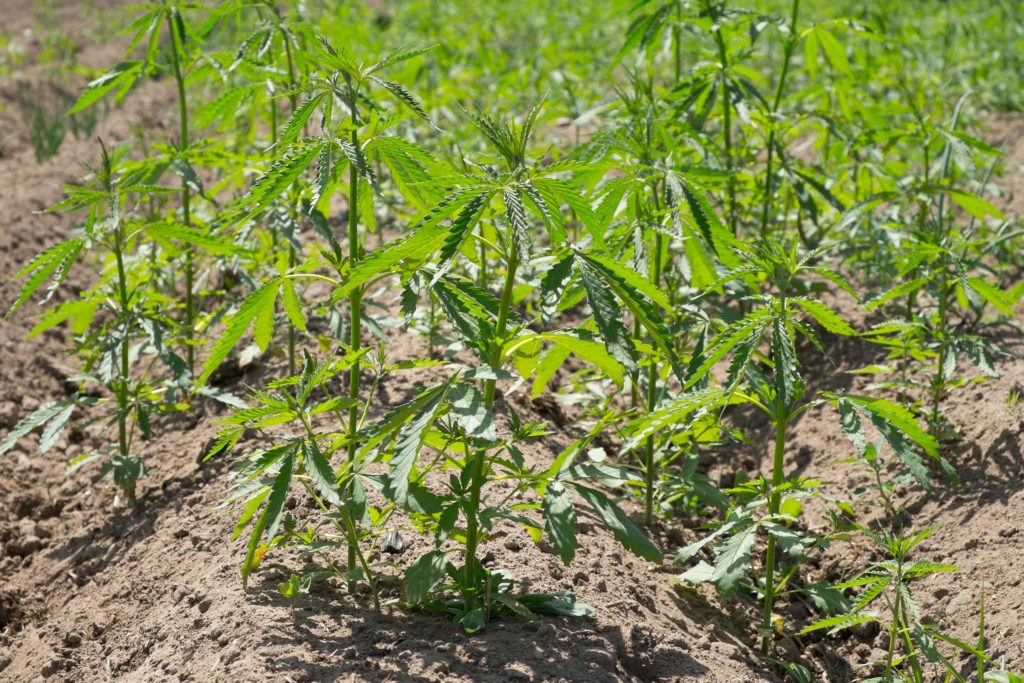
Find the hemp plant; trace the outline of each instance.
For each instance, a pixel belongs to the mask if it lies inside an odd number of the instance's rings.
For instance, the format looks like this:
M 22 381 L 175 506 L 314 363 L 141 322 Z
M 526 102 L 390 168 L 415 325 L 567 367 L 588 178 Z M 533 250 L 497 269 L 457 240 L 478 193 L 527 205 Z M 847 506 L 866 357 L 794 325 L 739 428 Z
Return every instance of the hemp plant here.
M 168 149 L 161 160 L 153 160 L 154 167 L 169 170 L 180 177 L 180 225 L 193 227 L 193 195 L 204 195 L 200 178 L 191 164 L 190 117 L 186 83 L 189 67 L 195 58 L 194 50 L 200 39 L 200 31 L 186 20 L 185 11 L 209 11 L 199 3 L 177 0 L 159 0 L 135 8 L 141 13 L 124 32 L 134 34 L 125 53 L 125 60 L 90 82 L 68 114 L 73 115 L 96 103 L 107 94 L 116 90 L 118 102 L 127 94 L 140 78 L 154 75 L 159 67 L 160 38 L 166 28 L 172 76 L 176 85 L 179 131 L 176 146 Z M 183 247 L 184 294 L 186 299 L 180 327 L 184 340 L 186 362 L 191 374 L 195 372 L 195 359 L 197 302 L 195 298 L 196 252 L 192 243 L 186 241 Z M 128 59 L 143 41 L 147 45 L 142 59 Z
M 260 433 L 267 445 L 235 456 L 239 463 L 235 470 L 237 492 L 227 502 L 242 504 L 243 512 L 232 536 L 237 538 L 248 525 L 253 524 L 241 569 L 244 586 L 269 550 L 288 541 L 291 531 L 278 535 L 284 503 L 293 482 L 298 482 L 335 528 L 338 542 L 321 534 L 318 547 L 347 546 L 350 561 L 345 570 L 335 572 L 346 580 L 352 591 L 360 580 L 367 581 L 375 607 L 380 607 L 376 577 L 359 542 L 373 526 L 366 494 L 366 459 L 348 457 L 337 469 L 331 464 L 332 456 L 343 449 L 344 441 L 335 430 L 324 429 L 317 424 L 318 416 L 335 416 L 340 423 L 351 401 L 348 397 L 333 395 L 330 381 L 345 373 L 361 359 L 354 354 L 329 363 L 319 363 L 307 355 L 301 373 L 269 383 L 265 390 L 253 391 L 254 407 L 237 410 L 221 422 L 226 424 L 206 458 L 233 451 L 248 429 Z M 293 431 L 283 432 L 269 428 L 291 426 Z
M 85 220 L 72 237 L 53 246 L 27 264 L 14 277 L 25 282 L 7 317 L 26 303 L 50 279 L 47 300 L 65 280 L 74 264 L 86 253 L 99 263 L 100 279 L 77 297 L 48 310 L 29 334 L 34 336 L 63 323 L 70 323 L 81 370 L 67 379 L 78 387 L 70 399 L 47 404 L 21 421 L 0 444 L 3 453 L 34 428 L 44 427 L 39 446 L 43 453 L 53 446 L 78 406 L 112 406 L 88 422 L 116 424 L 117 440 L 114 446 L 74 458 L 70 464 L 75 469 L 96 458 L 105 459 L 101 473 L 111 475 L 130 505 L 136 504 L 136 481 L 147 472 L 137 448 L 137 437 L 149 438 L 152 416 L 184 407 L 180 397 L 187 393 L 189 378 L 187 363 L 175 353 L 169 343 L 178 325 L 164 313 L 173 301 L 151 287 L 151 260 L 140 253 L 141 244 L 169 259 L 174 252 L 157 248 L 183 242 L 198 244 L 213 252 L 228 253 L 234 250 L 233 245 L 217 241 L 188 226 L 167 221 L 143 222 L 132 220 L 133 200 L 140 203 L 145 196 L 173 192 L 168 188 L 150 185 L 148 166 L 125 162 L 123 151 L 109 152 L 103 147 L 99 164 L 88 167 L 84 184 L 64 187 L 68 197 L 53 207 L 53 211 L 85 213 Z M 96 395 L 96 387 L 102 387 L 111 398 Z M 158 361 L 166 369 L 163 376 L 156 373 Z
M 977 660 L 978 682 L 990 680 L 984 672 L 985 661 L 983 616 L 980 624 L 978 645 L 974 646 L 923 622 L 919 604 L 910 583 L 932 575 L 957 571 L 956 565 L 911 558 L 911 552 L 934 531 L 930 528 L 914 533 L 897 533 L 860 527 L 861 531 L 886 554 L 885 559 L 873 563 L 850 580 L 836 585 L 837 589 L 862 589 L 847 613 L 820 620 L 803 629 L 802 634 L 828 628 L 830 634 L 867 622 L 878 622 L 888 633 L 888 644 L 880 678 L 872 680 L 886 681 L 896 680 L 920 683 L 931 680 L 965 680 L 956 661 L 959 655 L 970 655 Z M 940 644 L 951 645 L 954 651 L 947 655 L 938 648 Z M 884 618 L 873 608 L 880 604 Z
M 716 566 L 692 571 L 683 577 L 693 581 L 714 581 L 728 594 L 751 562 L 757 527 L 768 532 L 763 563 L 764 579 L 755 582 L 763 596 L 761 625 L 762 647 L 767 654 L 770 648 L 775 598 L 792 573 L 786 573 L 780 583 L 776 578 L 777 549 L 797 550 L 797 560 L 808 543 L 796 541 L 789 525 L 796 520 L 791 510 L 799 510 L 798 498 L 811 492 L 818 483 L 804 478 L 791 480 L 785 476 L 788 427 L 805 411 L 824 402 L 847 402 L 865 413 L 900 457 L 919 464 L 914 445 L 937 457 L 937 445 L 900 406 L 882 400 L 824 394 L 808 397 L 800 374 L 796 342 L 799 335 L 821 351 L 825 347 L 805 317 L 831 334 L 848 335 L 856 334 L 848 322 L 825 303 L 806 295 L 805 277 L 816 276 L 830 280 L 849 293 L 853 292 L 842 277 L 817 261 L 824 249 L 801 255 L 795 245 L 789 251 L 772 242 L 746 254 L 747 263 L 722 276 L 716 284 L 723 285 L 738 279 L 748 279 L 751 287 L 759 286 L 762 294 L 752 297 L 753 306 L 749 313 L 730 325 L 708 344 L 699 361 L 692 363 L 683 390 L 692 389 L 717 363 L 732 355 L 722 387 L 689 392 L 656 412 L 637 430 L 634 440 L 730 403 L 748 403 L 766 414 L 774 430 L 770 478 L 762 477 L 735 490 L 743 495 L 721 528 L 680 553 L 680 562 L 690 558 L 705 545 L 715 539 Z M 762 355 L 759 347 L 767 336 L 768 352 Z M 753 361 L 763 359 L 764 369 Z M 763 518 L 753 516 L 763 508 Z

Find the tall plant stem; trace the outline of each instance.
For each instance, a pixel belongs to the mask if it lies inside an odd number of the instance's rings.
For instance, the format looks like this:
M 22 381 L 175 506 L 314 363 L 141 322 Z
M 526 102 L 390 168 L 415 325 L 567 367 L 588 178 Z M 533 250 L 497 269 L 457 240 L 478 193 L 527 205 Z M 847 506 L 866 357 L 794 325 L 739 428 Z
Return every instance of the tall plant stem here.
M 479 525 L 477 517 L 482 491 L 486 476 L 486 449 L 479 449 L 473 455 L 470 488 L 469 512 L 467 514 L 467 526 L 465 555 L 466 611 L 474 609 L 476 601 L 476 553 L 479 542 Z M 497 369 L 502 359 L 503 341 L 510 311 L 516 272 L 519 265 L 518 254 L 514 248 L 510 250 L 495 331 L 496 342 L 490 351 L 490 361 L 493 368 Z M 493 411 L 496 386 L 496 379 L 487 379 L 484 386 L 485 411 L 489 412 Z M 466 453 L 470 452 L 468 441 L 466 442 Z
M 359 261 L 361 257 L 358 229 L 358 172 L 354 163 L 350 163 L 349 170 L 348 227 L 349 267 L 354 267 Z M 351 463 L 356 457 L 358 446 L 354 438 L 359 426 L 360 363 L 356 360 L 349 372 L 349 398 L 352 402 L 349 412 L 348 434 L 350 439 L 347 450 L 348 458 Z M 350 319 L 350 353 L 357 354 L 361 347 L 361 290 L 357 288 L 349 295 Z M 354 93 L 351 105 L 351 121 L 353 128 L 351 135 L 351 142 L 354 149 L 359 150 L 358 119 Z M 351 570 L 357 562 L 357 543 L 350 540 L 348 551 L 348 565 Z
M 646 437 L 645 446 L 645 524 L 649 527 L 653 525 L 654 517 L 654 497 L 658 474 L 655 459 L 655 445 L 653 435 Z M 647 388 L 646 407 L 648 415 L 654 412 L 657 406 L 657 393 L 658 367 L 655 357 L 650 361 Z M 651 281 L 656 286 L 660 286 L 661 276 L 661 263 L 663 256 L 663 236 L 656 232 L 655 237 L 653 260 L 651 268 Z
M 781 504 L 781 495 L 778 491 L 778 487 L 783 483 L 784 475 L 784 457 L 787 427 L 789 419 L 789 407 L 781 407 L 782 414 L 776 417 L 776 426 L 772 478 L 772 487 L 769 497 L 769 516 L 779 515 Z M 776 549 L 775 537 L 769 533 L 767 543 L 765 567 L 764 602 L 762 620 L 762 649 L 765 654 L 769 653 L 771 641 L 772 611 L 775 596 L 774 591 L 774 573 Z
M 937 320 L 938 324 L 937 334 L 939 345 L 939 351 L 937 361 L 937 370 L 932 385 L 931 408 L 929 420 L 932 435 L 938 438 L 939 434 L 940 409 L 946 382 L 945 366 L 949 351 L 948 334 L 948 306 L 949 294 L 948 279 L 946 273 L 947 265 L 943 263 L 940 277 Z
M 893 664 L 895 657 L 895 649 L 899 634 L 899 624 L 900 622 L 899 615 L 901 611 L 901 597 L 899 591 L 896 591 L 896 602 L 893 609 L 893 616 L 889 634 L 889 643 L 885 667 L 883 674 L 883 678 L 888 678 L 893 668 Z
M 721 98 L 723 121 L 723 140 L 726 169 L 730 175 L 727 187 L 729 202 L 729 220 L 731 231 L 736 235 L 737 229 L 735 179 L 732 174 L 733 170 L 733 153 L 731 115 L 731 105 L 729 101 L 728 63 L 728 51 L 720 27 L 716 27 L 713 32 L 719 54 L 721 73 Z M 706 3 L 710 14 L 710 0 Z
M 128 333 L 129 297 L 127 289 L 127 282 L 123 256 L 123 232 L 119 226 L 115 232 L 115 242 L 114 249 L 117 267 L 118 283 L 118 292 L 121 308 L 120 315 L 123 328 L 123 338 L 120 347 L 120 380 L 116 387 L 116 398 L 118 406 L 118 433 L 119 455 L 126 458 L 129 454 L 128 424 L 129 374 L 129 346 Z M 126 488 L 125 492 L 131 505 L 135 504 L 134 485 L 129 484 L 130 488 Z
M 677 1 L 675 7 L 675 21 L 672 27 L 672 37 L 674 52 L 674 83 L 678 84 L 682 75 L 682 56 L 681 33 L 680 25 L 681 19 L 681 2 Z
M 185 249 L 185 262 L 184 267 L 186 307 L 184 324 L 186 339 L 186 359 L 190 373 L 194 374 L 194 348 L 193 343 L 195 331 L 195 305 L 193 289 L 194 285 L 194 247 L 186 242 Z M 189 129 L 187 103 L 184 78 L 181 67 L 181 60 L 178 49 L 178 41 L 175 35 L 176 28 L 169 13 L 167 21 L 171 37 L 171 51 L 172 65 L 177 88 L 180 125 L 180 151 L 183 155 L 189 147 Z M 187 226 L 191 225 L 190 208 L 190 189 L 187 181 L 183 176 L 182 181 L 182 223 Z
M 781 101 L 793 51 L 796 43 L 796 25 L 798 20 L 800 0 L 793 0 L 789 33 L 784 50 L 782 69 L 777 86 L 770 114 L 771 126 L 768 138 L 763 211 L 762 215 L 761 234 L 762 239 L 767 239 L 772 200 L 772 194 L 771 190 L 776 132 L 774 125 L 774 116 L 780 107 Z
M 292 114 L 297 107 L 296 84 L 294 70 L 294 62 L 288 34 L 282 33 L 282 39 L 285 50 L 290 93 L 289 98 Z M 297 330 L 289 319 L 288 332 L 288 347 L 289 369 L 290 374 L 295 374 L 296 364 Z M 293 241 L 289 239 L 288 248 L 288 262 L 289 268 L 293 268 L 297 263 L 296 251 Z M 274 110 L 276 114 L 276 104 Z

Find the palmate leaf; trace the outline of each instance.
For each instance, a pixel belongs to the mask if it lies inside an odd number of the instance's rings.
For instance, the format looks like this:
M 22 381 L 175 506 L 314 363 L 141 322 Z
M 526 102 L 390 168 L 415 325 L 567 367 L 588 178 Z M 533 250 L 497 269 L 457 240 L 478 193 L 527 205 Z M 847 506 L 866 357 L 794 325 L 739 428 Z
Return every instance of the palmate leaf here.
M 521 263 L 529 263 L 532 241 L 529 233 L 529 229 L 522 197 L 517 188 L 507 186 L 503 191 L 502 196 L 505 207 L 505 213 L 514 246 L 518 254 Z
M 426 601 L 434 589 L 446 576 L 450 564 L 445 552 L 441 550 L 434 550 L 423 555 L 406 570 L 404 584 L 406 598 L 410 604 L 420 604 Z
M 789 301 L 803 309 L 823 328 L 830 333 L 848 336 L 857 334 L 855 330 L 841 317 L 832 309 L 820 301 L 804 297 L 791 297 Z
M 792 406 L 800 391 L 800 380 L 797 368 L 797 358 L 793 343 L 793 336 L 786 319 L 779 317 L 772 319 L 771 347 L 776 385 L 780 400 L 787 406 Z
M 905 296 L 922 288 L 935 277 L 938 271 L 903 283 L 881 294 L 866 301 L 866 307 L 872 310 L 890 301 Z
M 750 562 L 758 525 L 751 520 L 749 524 L 732 534 L 728 538 L 715 548 L 715 562 L 711 580 L 715 582 L 720 592 L 727 596 L 732 594 L 745 573 Z
M 651 562 L 660 563 L 663 558 L 661 551 L 636 527 L 619 507 L 602 492 L 570 481 L 562 481 L 563 486 L 577 494 L 590 505 L 617 539 L 629 550 L 638 556 Z
M 332 301 L 337 302 L 347 297 L 350 293 L 370 280 L 386 272 L 396 264 L 406 259 L 422 261 L 431 257 L 443 242 L 449 231 L 449 227 L 440 225 L 442 220 L 461 208 L 476 195 L 466 190 L 460 190 L 448 196 L 423 216 L 408 235 L 386 246 L 371 253 L 352 269 L 348 273 L 343 283 L 332 292 Z
M 567 567 L 572 561 L 578 547 L 578 531 L 576 514 L 571 494 L 559 481 L 553 481 L 546 487 L 542 503 L 543 514 L 545 522 L 545 529 L 555 551 Z
M 277 199 L 291 188 L 299 177 L 320 153 L 321 145 L 302 141 L 294 145 L 280 156 L 266 172 L 253 184 L 248 193 L 239 199 L 227 212 L 225 222 L 229 224 L 244 223 L 275 203 Z
M 437 47 L 439 43 L 436 43 L 422 48 L 406 49 L 401 47 L 394 50 L 383 56 L 380 60 L 364 70 L 361 75 L 369 76 L 395 64 L 397 64 L 427 53 Z
M 391 458 L 385 488 L 386 495 L 400 505 L 406 505 L 410 483 L 409 478 L 423 443 L 426 431 L 430 428 L 443 404 L 450 384 L 446 383 L 424 401 L 417 411 L 401 428 L 397 436 Z
M 300 300 L 295 290 L 293 281 L 289 278 L 284 278 L 281 283 L 281 290 L 284 309 L 291 324 L 297 329 L 302 331 L 306 331 L 306 324 Z
M 38 427 L 45 427 L 43 435 L 40 439 L 39 446 L 39 452 L 44 453 L 50 449 L 68 422 L 78 402 L 74 397 L 72 400 L 47 403 L 19 421 L 4 438 L 0 445 L 0 455 L 5 454 L 23 437 Z
M 261 541 L 265 534 L 270 540 L 275 536 L 279 520 L 291 481 L 294 462 L 294 453 L 290 452 L 282 458 L 280 469 L 274 479 L 266 505 L 259 517 L 250 536 L 246 554 L 241 569 L 243 584 L 243 589 L 247 588 L 248 579 L 252 571 L 258 564 L 256 554 Z
M 613 60 L 613 64 L 618 64 L 633 50 L 638 48 L 645 48 L 649 45 L 653 44 L 666 26 L 675 6 L 673 2 L 665 2 L 651 13 L 642 15 L 633 21 L 627 29 L 625 41 Z
M 426 389 L 411 400 L 392 409 L 379 419 L 361 429 L 355 436 L 360 448 L 360 454 L 364 455 L 390 437 L 394 436 L 415 415 L 426 405 L 434 401 L 437 396 L 447 391 L 450 383 L 446 382 Z
M 622 386 L 624 375 L 624 367 L 608 353 L 604 344 L 591 338 L 584 338 L 584 332 L 580 331 L 574 332 L 563 330 L 556 333 L 544 333 L 539 335 L 540 339 L 563 347 L 586 362 L 595 366 L 618 386 Z
M 579 256 L 608 273 L 632 288 L 638 291 L 667 312 L 672 311 L 672 306 L 668 298 L 663 291 L 648 279 L 641 276 L 634 271 L 623 266 L 614 260 L 594 252 L 580 252 Z
M 580 251 L 577 254 L 577 262 L 585 272 L 594 274 L 585 276 L 585 281 L 599 278 L 607 287 L 614 292 L 651 336 L 655 343 L 667 357 L 677 377 L 682 378 L 682 368 L 668 329 L 664 321 L 665 316 L 644 299 L 644 294 L 653 295 L 652 301 L 669 304 L 665 296 L 647 281 L 621 267 L 597 255 Z M 667 311 L 671 311 L 671 307 L 667 305 L 662 307 Z M 594 287 L 587 286 L 588 296 Z
M 567 283 L 573 272 L 574 254 L 570 252 L 553 264 L 541 278 L 540 289 L 540 308 L 542 316 L 545 322 L 549 321 L 556 313 Z
M 196 129 L 202 129 L 215 123 L 219 123 L 221 128 L 228 127 L 235 122 L 227 117 L 233 117 L 238 110 L 241 104 L 257 90 L 258 86 L 250 85 L 244 85 L 232 88 L 215 99 L 198 108 L 193 116 L 192 123 Z
M 686 394 L 632 424 L 630 437 L 622 448 L 626 453 L 645 441 L 647 437 L 669 428 L 687 426 L 716 406 L 720 406 L 727 395 L 721 388 L 708 388 Z
M 296 108 L 280 132 L 275 144 L 278 149 L 287 149 L 302 136 L 304 129 L 320 105 L 329 94 L 325 91 L 315 94 Z
M 561 221 L 561 205 L 564 204 L 569 207 L 591 235 L 596 246 L 604 247 L 604 236 L 601 222 L 595 213 L 590 204 L 580 193 L 578 188 L 566 181 L 548 177 L 536 177 L 530 183 L 544 199 L 544 204 L 549 210 L 553 217 L 558 216 Z
M 375 77 L 371 77 L 372 80 L 390 92 L 397 99 L 417 116 L 437 131 L 441 131 L 431 120 L 419 101 L 404 87 L 396 83 L 383 80 Z
M 208 230 L 171 221 L 160 221 L 142 225 L 142 230 L 148 235 L 163 246 L 173 248 L 175 242 L 200 247 L 209 253 L 217 255 L 236 254 L 244 252 L 243 248 L 229 241 L 222 239 Z
M 563 218 L 557 201 L 551 194 L 545 195 L 531 182 L 523 182 L 518 184 L 519 189 L 529 205 L 533 206 L 536 212 L 542 219 L 553 245 L 560 245 L 565 242 L 567 235 Z
M 82 111 L 95 103 L 112 90 L 119 87 L 118 100 L 124 95 L 141 75 L 143 63 L 137 60 L 130 60 L 121 62 L 89 83 L 76 102 L 67 113 L 72 115 Z
M 202 372 L 197 381 L 198 386 L 204 384 L 225 359 L 250 327 L 254 327 L 254 336 L 261 350 L 266 350 L 272 332 L 274 307 L 283 278 L 277 278 L 264 284 L 245 299 L 238 310 L 227 322 L 225 330 L 213 347 L 209 356 L 203 366 Z
M 666 192 L 670 206 L 678 211 L 680 194 L 687 205 L 702 235 L 708 244 L 726 267 L 733 268 L 739 265 L 739 261 L 729 246 L 737 242 L 736 238 L 731 234 L 718 217 L 706 196 L 690 178 L 680 173 L 667 173 L 666 178 Z
M 306 472 L 313 486 L 326 502 L 335 508 L 343 505 L 342 495 L 337 483 L 337 477 L 329 462 L 316 443 L 309 440 L 303 440 L 301 449 Z
M 438 274 L 442 273 L 447 262 L 452 259 L 459 250 L 467 237 L 472 231 L 484 208 L 493 195 L 495 191 L 486 191 L 478 194 L 469 199 L 453 221 L 440 250 Z
M 1014 310 L 1014 302 L 1010 294 L 991 284 L 982 278 L 978 277 L 971 277 L 967 279 L 967 284 L 983 299 L 1004 314 L 1011 317 L 1015 315 Z
M 46 299 L 50 298 L 67 276 L 84 245 L 83 240 L 76 238 L 59 243 L 49 248 L 20 269 L 12 280 L 25 280 L 18 297 L 5 314 L 4 319 L 7 319 L 22 306 L 40 289 L 47 279 L 51 279 Z
M 636 351 L 631 334 L 623 322 L 622 310 L 616 300 L 612 290 L 607 284 L 596 269 L 585 261 L 578 264 L 582 282 L 596 325 L 611 356 L 624 366 L 631 375 L 636 375 L 639 371 L 636 359 Z
M 390 173 L 391 178 L 400 194 L 421 209 L 434 205 L 442 197 L 430 172 L 431 167 L 435 166 L 436 162 L 430 154 L 413 143 L 396 136 L 377 135 L 367 142 L 365 148 L 367 155 L 378 157 Z
M 365 179 L 375 191 L 379 190 L 377 179 L 372 167 L 367 160 L 361 147 L 354 146 L 351 142 L 343 139 L 339 139 L 335 142 L 341 147 L 342 151 L 348 159 L 351 167 Z
M 842 615 L 826 618 L 818 621 L 802 629 L 800 633 L 807 633 L 827 628 L 836 631 L 848 628 L 864 623 L 875 620 L 876 616 L 872 613 L 861 613 L 863 614 Z
M 453 279 L 443 278 L 434 284 L 434 294 L 445 311 L 450 323 L 469 346 L 482 350 L 493 335 L 492 319 L 486 308 L 475 298 L 469 294 L 462 288 L 453 285 Z
M 712 368 L 741 343 L 750 343 L 751 338 L 758 340 L 767 326 L 771 323 L 772 317 L 771 311 L 766 308 L 757 308 L 745 317 L 729 326 L 713 340 L 703 355 L 700 363 L 689 372 L 683 387 L 684 391 L 688 391 L 704 378 Z
M 858 413 L 868 418 L 904 465 L 926 491 L 931 491 L 927 469 L 917 451 L 918 447 L 937 460 L 947 476 L 955 479 L 955 471 L 939 454 L 937 441 L 919 426 L 912 414 L 903 407 L 886 400 L 854 396 L 830 396 L 839 408 L 844 432 L 858 448 L 863 436 Z

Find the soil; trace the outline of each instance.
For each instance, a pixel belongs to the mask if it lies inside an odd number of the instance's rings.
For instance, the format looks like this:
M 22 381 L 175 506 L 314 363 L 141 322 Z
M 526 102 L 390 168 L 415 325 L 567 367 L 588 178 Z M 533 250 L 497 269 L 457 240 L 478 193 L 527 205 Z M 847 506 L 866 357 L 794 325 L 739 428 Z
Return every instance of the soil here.
M 679 588 L 672 580 L 679 571 L 668 558 L 660 567 L 633 557 L 584 514 L 580 554 L 570 567 L 511 526 L 481 549 L 490 565 L 509 569 L 530 591 L 571 590 L 596 612 L 588 619 L 497 620 L 482 634 L 467 636 L 447 618 L 387 608 L 377 615 L 364 598 L 332 586 L 318 587 L 293 610 L 275 588 L 295 566 L 295 558 L 282 555 L 243 591 L 238 570 L 245 545 L 228 542 L 235 520 L 232 510 L 216 509 L 228 487 L 224 462 L 200 463 L 220 408 L 211 401 L 191 413 L 159 421 L 142 452 L 152 471 L 139 487 L 139 506 L 133 510 L 118 506 L 113 485 L 88 471 L 65 475 L 66 462 L 98 440 L 93 431 L 70 431 L 49 454 L 38 456 L 32 436 L 0 459 L 0 679 L 14 681 L 250 681 L 405 680 L 496 681 L 515 680 L 602 681 L 627 680 L 778 681 L 754 646 L 752 603 L 720 603 L 711 591 Z M 912 527 L 936 526 L 918 556 L 957 564 L 961 571 L 922 581 L 916 589 L 925 618 L 970 641 L 974 636 L 982 594 L 990 653 L 1008 669 L 1024 670 L 1024 596 L 1019 568 L 1024 562 L 1024 494 L 1021 447 L 1024 416 L 1004 400 L 1015 389 L 1024 390 L 1024 333 L 1003 328 L 1001 378 L 956 390 L 947 403 L 948 415 L 963 430 L 944 452 L 959 470 L 962 485 L 940 484 L 931 494 L 909 487 L 896 495 Z M 95 157 L 96 142 L 67 139 L 58 155 L 38 165 L 15 107 L 0 110 L 0 131 L 14 131 L 0 152 L 0 213 L 7 223 L 0 237 L 0 271 L 5 277 L 68 231 L 70 218 L 38 213 L 61 197 L 60 184 L 78 179 L 77 159 Z M 35 309 L 29 306 L 0 327 L 0 435 L 43 402 L 65 396 L 65 341 L 60 332 L 25 341 Z M 852 452 L 828 408 L 807 412 L 792 431 L 792 469 L 823 479 L 830 495 L 846 499 L 867 480 L 862 472 L 836 462 Z M 857 665 L 878 657 L 879 635 L 867 628 L 841 637 L 782 638 L 781 651 L 811 667 L 817 680 L 850 681 L 869 673 Z M 165 128 L 174 95 L 170 82 L 144 84 L 100 122 L 97 134 L 110 143 L 130 139 L 133 127 Z M 858 388 L 865 381 L 847 372 L 874 359 L 874 351 L 860 341 L 830 340 L 831 361 L 811 356 L 804 373 L 820 389 Z M 742 447 L 714 454 L 708 464 L 710 475 L 724 481 L 741 469 L 753 473 L 771 466 L 764 448 Z M 861 542 L 835 544 L 809 573 L 836 578 L 841 567 L 860 568 L 871 550 Z M 1019 217 L 1024 155 L 1019 136 L 1008 136 L 1004 207 Z M 80 37 L 79 63 L 99 67 L 117 62 L 121 47 L 116 41 L 95 46 Z M 667 553 L 698 538 L 698 532 L 671 521 L 652 532 Z M 499 402 L 499 416 L 514 408 L 521 416 L 551 421 L 551 405 L 538 407 L 515 391 Z M 561 432 L 525 453 L 528 462 L 546 462 L 575 435 Z M 0 102 L 10 103 L 18 89 L 39 85 L 40 73 L 28 68 L 17 81 L 0 79 Z M 397 376 L 382 389 L 381 409 L 409 394 L 411 381 Z M 407 566 L 431 542 L 402 527 L 409 548 L 396 562 Z M 7 30 L 32 25 L 31 0 L 16 0 Z M 237 377 L 228 390 L 281 371 L 279 360 Z M 79 19 L 70 0 L 57 4 L 56 21 L 70 33 Z M 413 355 L 423 342 L 397 333 L 392 338 L 395 355 Z M 808 621 L 798 603 L 784 608 L 790 634 Z M 862 522 L 882 515 L 867 496 L 854 501 Z M 752 419 L 743 425 L 755 444 L 764 444 L 767 426 Z M 64 297 L 91 274 L 74 272 Z M 1006 118 L 996 122 L 1019 131 L 1024 121 Z

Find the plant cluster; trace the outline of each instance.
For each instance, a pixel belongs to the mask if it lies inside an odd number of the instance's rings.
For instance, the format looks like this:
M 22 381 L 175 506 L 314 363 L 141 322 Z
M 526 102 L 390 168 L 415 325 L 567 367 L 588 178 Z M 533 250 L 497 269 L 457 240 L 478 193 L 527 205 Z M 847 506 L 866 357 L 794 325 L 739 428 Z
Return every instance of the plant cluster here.
M 883 680 L 927 680 L 929 667 L 962 681 L 945 646 L 977 657 L 978 680 L 1001 680 L 987 668 L 983 637 L 972 646 L 921 623 L 909 581 L 954 567 L 909 559 L 922 534 L 858 527 L 891 556 L 836 586 L 804 579 L 807 558 L 852 533 L 853 505 L 832 499 L 822 481 L 791 474 L 791 426 L 810 409 L 831 408 L 860 463 L 873 471 L 883 523 L 897 519 L 896 483 L 913 482 L 926 490 L 957 475 L 941 449 L 957 432 L 941 410 L 950 390 L 995 374 L 999 350 L 988 330 L 1011 319 L 1023 289 L 1012 255 L 1022 239 L 992 202 L 999 153 L 970 133 L 969 98 L 945 103 L 895 64 L 910 57 L 905 35 L 872 11 L 817 17 L 795 0 L 754 11 L 737 2 L 642 2 L 617 17 L 625 38 L 618 53 L 597 58 L 570 45 L 556 67 L 550 44 L 537 49 L 553 75 L 544 85 L 481 58 L 530 50 L 498 29 L 485 49 L 471 36 L 442 34 L 439 46 L 374 50 L 393 39 L 392 21 L 410 28 L 426 19 L 416 2 L 366 22 L 356 9 L 322 13 L 269 0 L 203 3 L 161 0 L 136 8 L 125 60 L 92 80 L 68 113 L 78 116 L 111 95 L 119 102 L 145 79 L 163 77 L 175 86 L 176 128 L 171 139 L 107 151 L 55 209 L 84 217 L 69 237 L 21 268 L 14 312 L 44 288 L 50 297 L 83 261 L 95 277 L 78 295 L 46 310 L 32 334 L 67 324 L 81 370 L 70 378 L 74 393 L 27 416 L 0 444 L 1 453 L 38 427 L 40 451 L 51 449 L 78 408 L 116 433 L 116 444 L 73 459 L 76 468 L 97 457 L 131 504 L 146 467 L 144 442 L 166 416 L 214 399 L 232 407 L 208 456 L 232 458 L 233 485 L 227 501 L 241 510 L 234 536 L 247 535 L 243 583 L 279 548 L 296 548 L 318 567 L 281 585 L 285 597 L 298 601 L 315 580 L 333 577 L 379 609 L 386 600 L 448 614 L 471 633 L 499 615 L 588 614 L 570 593 L 521 594 L 512 574 L 483 565 L 480 550 L 503 524 L 518 524 L 569 564 L 579 548 L 577 506 L 586 504 L 626 548 L 645 560 L 661 563 L 664 551 L 644 532 L 698 513 L 718 519 L 705 537 L 677 553 L 678 564 L 705 556 L 678 577 L 760 605 L 758 640 L 768 656 L 781 629 L 778 601 L 800 595 L 823 613 L 807 632 L 881 619 L 891 635 Z M 879 344 L 886 360 L 856 370 L 879 378 L 862 393 L 819 390 L 801 368 L 841 336 Z M 720 491 L 699 466 L 701 456 L 744 446 L 746 421 L 757 412 L 771 425 L 770 468 Z M 524 390 L 568 407 L 583 434 L 548 463 L 527 455 L 551 427 L 521 414 L 503 396 Z M 241 397 L 229 393 L 224 376 L 266 354 L 278 376 Z M 404 549 L 400 525 L 432 539 L 433 548 L 402 568 L 383 556 Z M 834 509 L 828 533 L 812 532 L 803 505 L 815 496 Z M 416 357 L 394 361 L 390 340 L 402 328 L 423 339 Z M 414 389 L 398 404 L 383 404 L 380 388 L 405 376 Z M 496 8 L 434 1 L 430 11 L 489 13 Z M 305 519 L 285 508 L 290 495 L 317 511 Z M 583 20 L 557 2 L 547 15 Z M 640 524 L 626 514 L 634 499 L 643 512 Z M 367 24 L 358 40 L 338 39 Z M 885 602 L 886 618 L 867 609 Z M 808 675 L 790 661 L 790 676 Z

